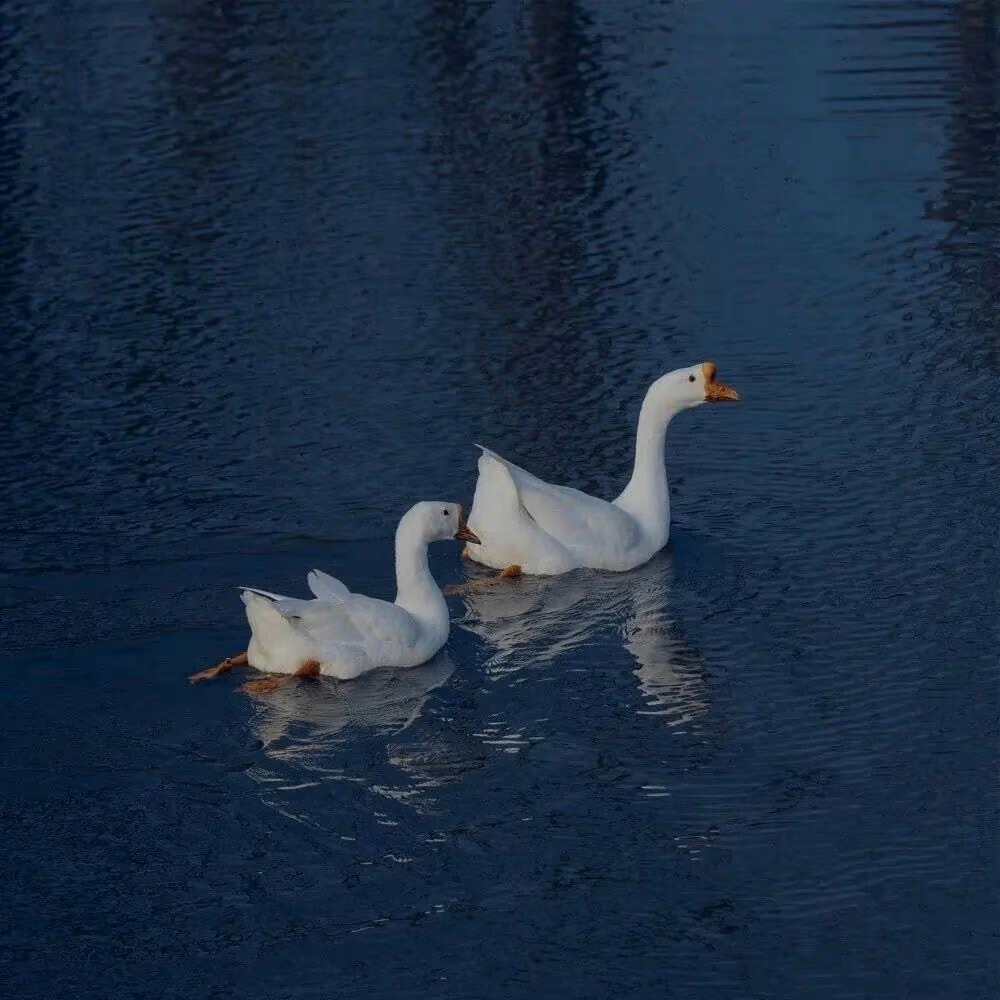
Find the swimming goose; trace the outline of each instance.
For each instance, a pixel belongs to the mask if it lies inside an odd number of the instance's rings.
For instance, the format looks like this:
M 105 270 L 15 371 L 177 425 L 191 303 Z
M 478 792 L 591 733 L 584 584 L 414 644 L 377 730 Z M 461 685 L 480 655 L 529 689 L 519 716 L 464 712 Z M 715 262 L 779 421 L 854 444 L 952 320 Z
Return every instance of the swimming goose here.
M 247 651 L 188 678 L 193 683 L 215 677 L 240 665 L 283 676 L 248 683 L 243 689 L 256 693 L 272 691 L 295 676 L 327 675 L 347 681 L 379 666 L 412 667 L 427 661 L 444 645 L 449 633 L 449 616 L 445 600 L 428 567 L 427 548 L 432 541 L 454 538 L 477 544 L 480 539 L 461 521 L 461 505 L 443 502 L 418 502 L 400 520 L 395 537 L 397 595 L 394 604 L 351 592 L 342 582 L 316 569 L 306 577 L 314 599 L 296 599 L 253 588 L 241 588 L 252 635 Z
M 610 503 L 571 488 L 546 483 L 483 446 L 469 526 L 482 541 L 465 546 L 464 554 L 472 560 L 503 570 L 506 577 L 520 574 L 553 575 L 584 567 L 624 572 L 646 562 L 666 544 L 669 535 L 670 511 L 664 454 L 666 427 L 677 413 L 706 402 L 739 401 L 739 393 L 716 380 L 717 365 L 707 362 L 668 373 L 655 381 L 646 393 L 639 416 L 633 474 L 624 491 Z

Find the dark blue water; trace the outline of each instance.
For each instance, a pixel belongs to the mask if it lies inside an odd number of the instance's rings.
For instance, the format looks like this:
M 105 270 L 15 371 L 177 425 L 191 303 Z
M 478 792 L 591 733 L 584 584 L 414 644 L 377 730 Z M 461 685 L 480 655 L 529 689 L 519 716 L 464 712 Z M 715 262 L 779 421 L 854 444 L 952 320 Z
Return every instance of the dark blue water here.
M 31 2 L 12 0 L 0 19 L 0 544 L 4 721 L 0 729 L 0 978 L 5 996 L 122 998 L 989 998 L 998 994 L 1000 622 L 1000 27 L 991 0 L 795 3 L 541 2 Z M 657 374 L 710 358 L 746 403 L 682 415 L 667 438 L 676 529 L 666 551 L 635 573 L 522 581 L 452 602 L 455 624 L 446 651 L 426 667 L 343 684 L 307 682 L 264 701 L 240 695 L 238 676 L 191 689 L 183 678 L 246 644 L 239 583 L 299 593 L 313 564 L 374 595 L 392 596 L 391 537 L 397 517 L 416 498 L 471 500 L 478 440 L 548 478 L 613 497 L 625 482 L 640 395 Z M 431 561 L 442 584 L 470 576 L 455 546 L 437 546 Z

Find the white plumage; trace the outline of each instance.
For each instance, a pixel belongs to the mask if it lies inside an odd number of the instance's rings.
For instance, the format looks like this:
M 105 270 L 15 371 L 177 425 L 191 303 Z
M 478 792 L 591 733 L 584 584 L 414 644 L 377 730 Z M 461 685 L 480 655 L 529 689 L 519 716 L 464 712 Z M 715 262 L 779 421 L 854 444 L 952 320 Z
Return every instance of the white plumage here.
M 397 596 L 393 603 L 351 592 L 342 582 L 317 569 L 309 572 L 307 580 L 313 599 L 292 598 L 249 587 L 241 590 L 252 635 L 246 654 L 249 665 L 265 672 L 291 674 L 310 662 L 318 663 L 320 673 L 347 680 L 379 666 L 411 667 L 429 660 L 445 643 L 450 629 L 446 602 L 428 567 L 427 550 L 429 542 L 451 538 L 476 539 L 475 535 L 461 525 L 461 505 L 447 502 L 420 502 L 410 509 L 398 524 L 395 548 Z
M 709 362 L 668 373 L 652 384 L 643 401 L 638 424 L 633 474 L 626 488 L 614 501 L 608 502 L 574 489 L 547 483 L 484 447 L 479 462 L 479 475 L 468 525 L 482 540 L 464 550 L 471 559 L 496 568 L 518 565 L 525 574 L 553 575 L 584 567 L 617 571 L 629 570 L 647 561 L 666 544 L 669 536 L 670 508 L 663 449 L 667 425 L 678 412 L 705 402 L 740 399 L 735 391 L 715 381 L 716 366 Z

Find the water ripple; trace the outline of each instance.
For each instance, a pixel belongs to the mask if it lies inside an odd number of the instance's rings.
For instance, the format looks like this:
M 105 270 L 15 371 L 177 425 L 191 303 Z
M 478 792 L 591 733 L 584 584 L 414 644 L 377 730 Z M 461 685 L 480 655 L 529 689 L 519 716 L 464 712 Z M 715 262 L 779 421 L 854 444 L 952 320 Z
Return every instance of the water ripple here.
M 995 991 L 997 643 L 1000 212 L 997 12 L 992 0 L 798 3 L 615 3 L 268 3 L 43 5 L 13 0 L 0 23 L 0 414 L 0 572 L 8 709 L 0 740 L 5 853 L 0 961 L 11 996 L 82 996 L 108 983 L 133 996 L 602 996 L 987 997 Z M 392 597 L 392 527 L 418 496 L 472 497 L 478 439 L 549 478 L 611 498 L 625 485 L 641 394 L 662 371 L 709 357 L 746 401 L 679 416 L 666 441 L 674 520 L 670 548 L 638 572 L 505 582 L 451 601 L 453 631 L 445 654 L 422 669 L 374 674 L 354 684 L 304 683 L 255 702 L 238 693 L 239 677 L 189 690 L 182 678 L 246 642 L 238 584 L 300 592 L 307 568 L 322 565 L 360 591 Z M 477 574 L 446 545 L 432 549 L 432 571 L 446 585 Z

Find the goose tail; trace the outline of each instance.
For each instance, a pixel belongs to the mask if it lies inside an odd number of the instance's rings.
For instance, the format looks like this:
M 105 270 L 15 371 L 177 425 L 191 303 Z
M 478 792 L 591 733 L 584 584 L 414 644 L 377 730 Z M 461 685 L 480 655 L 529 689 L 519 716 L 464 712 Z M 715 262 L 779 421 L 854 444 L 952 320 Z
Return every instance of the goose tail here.
M 267 647 L 272 645 L 287 633 L 290 625 L 272 602 L 272 595 L 252 588 L 243 588 L 240 595 L 246 607 L 247 619 L 254 637 L 261 645 Z
M 476 525 L 487 526 L 498 518 L 509 517 L 518 512 L 521 507 L 521 500 L 516 483 L 505 461 L 493 451 L 481 445 L 476 446 L 481 449 L 482 453 L 478 461 L 478 475 L 472 508 L 468 519 L 470 528 L 478 533 Z

